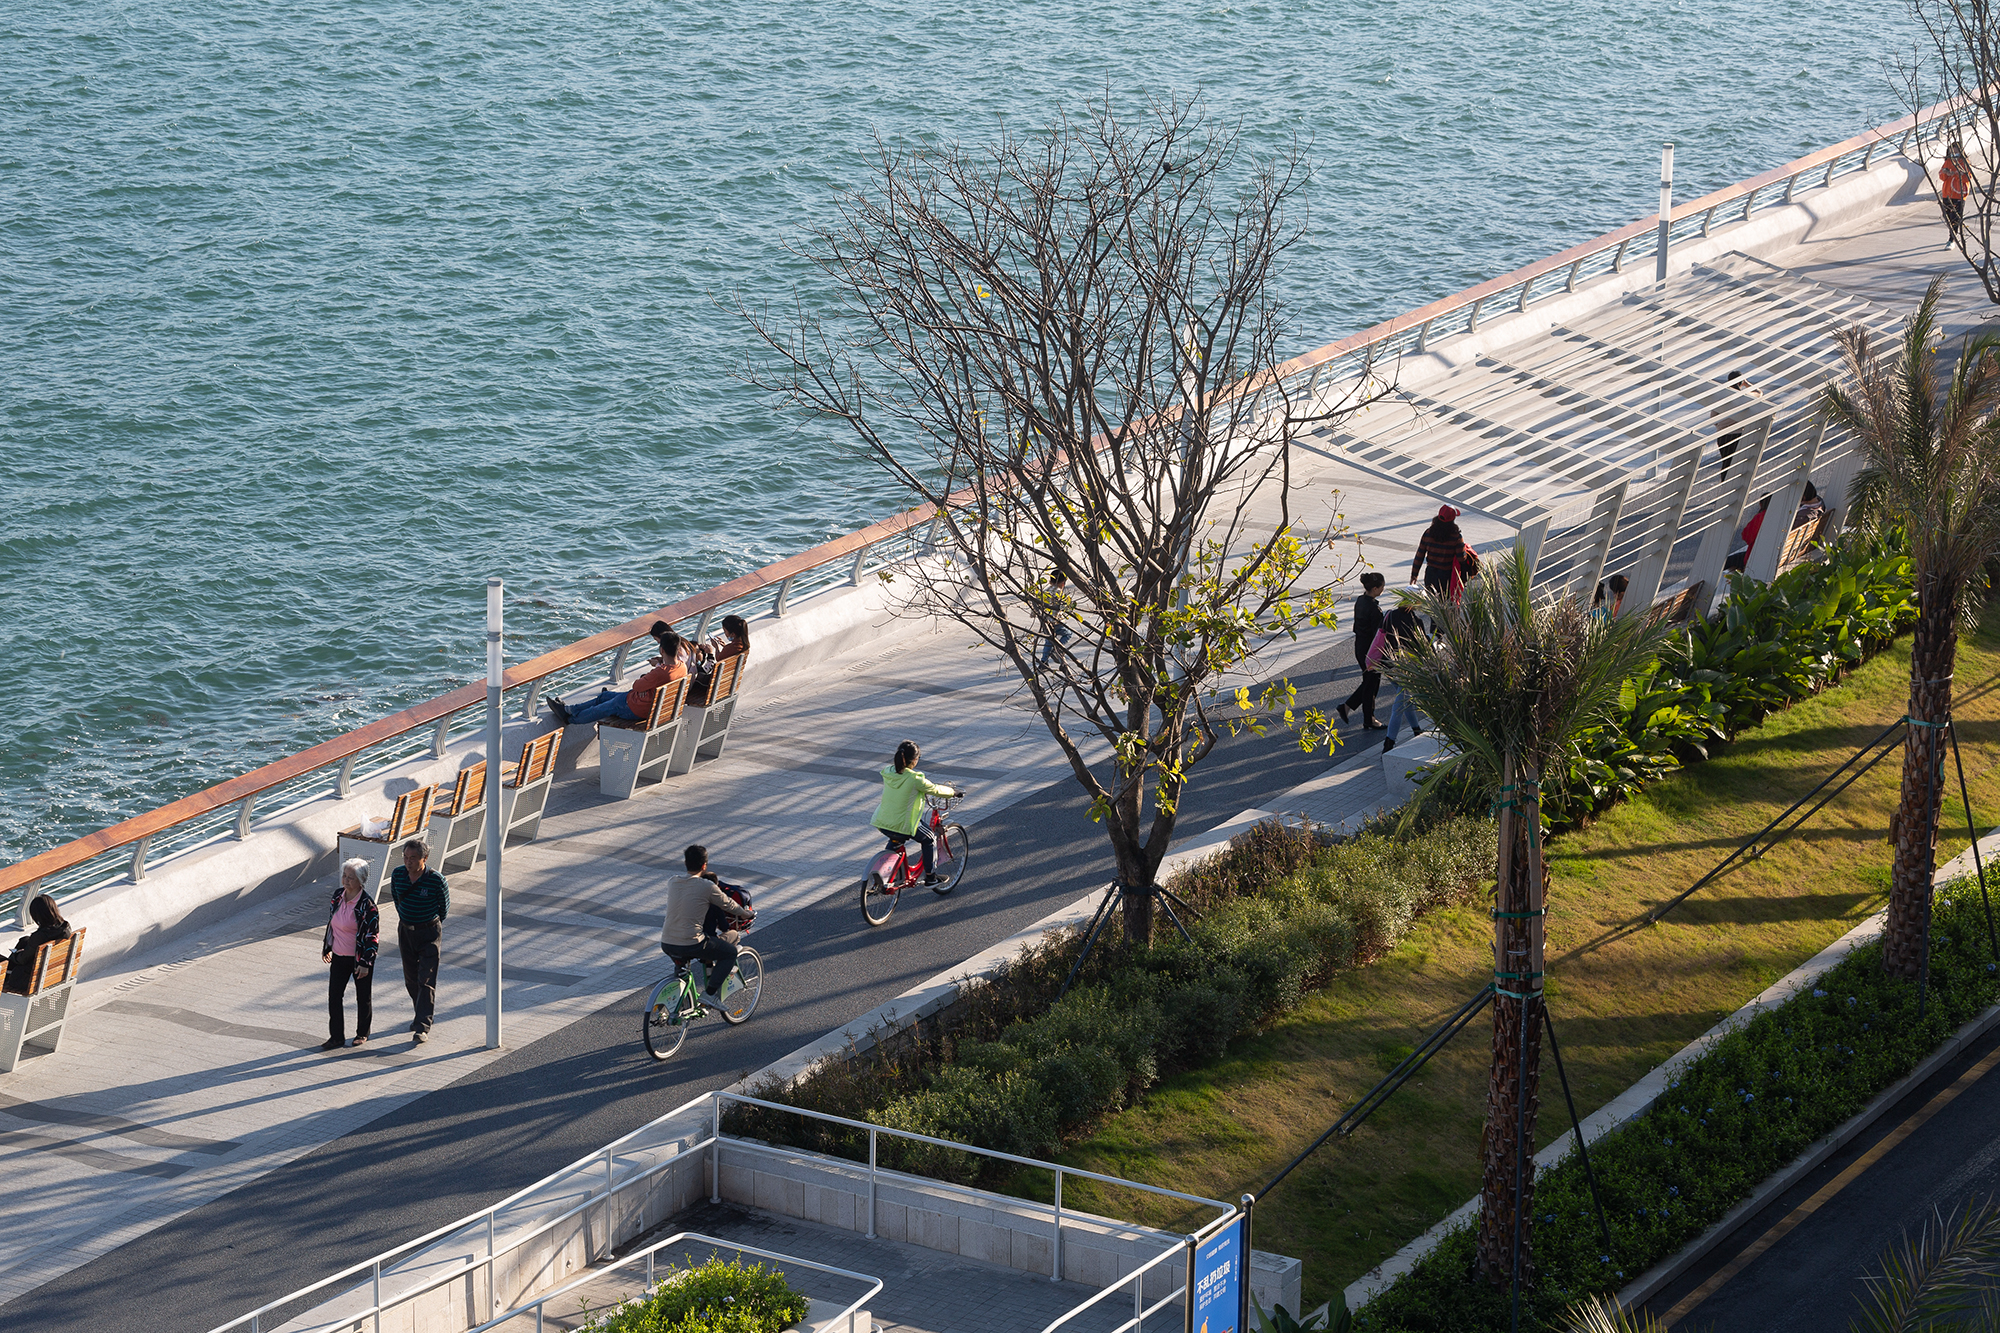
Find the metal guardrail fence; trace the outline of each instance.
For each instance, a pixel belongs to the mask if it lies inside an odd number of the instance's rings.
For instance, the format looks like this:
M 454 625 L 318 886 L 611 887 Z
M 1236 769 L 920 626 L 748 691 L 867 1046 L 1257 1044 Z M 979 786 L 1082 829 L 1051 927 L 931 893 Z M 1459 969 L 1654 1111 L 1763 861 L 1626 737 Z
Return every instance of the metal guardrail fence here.
M 721 1124 L 725 1105 L 734 1103 L 831 1124 L 867 1135 L 868 1239 L 876 1239 L 877 1189 L 883 1179 L 919 1184 L 926 1189 L 988 1201 L 1025 1214 L 1047 1213 L 1051 1230 L 1052 1280 L 1063 1280 L 1063 1181 L 1081 1179 L 1219 1210 L 1190 1236 L 1170 1236 L 1134 1223 L 1130 1229 L 1169 1240 L 1159 1256 L 1107 1286 L 1047 1327 L 1051 1331 L 1130 1285 L 1134 1290 L 1135 1319 L 1121 1328 L 1140 1329 L 1143 1319 L 1178 1296 L 1178 1290 L 1148 1311 L 1141 1303 L 1145 1275 L 1238 1216 L 1238 1205 L 1081 1169 L 721 1091 L 703 1094 L 499 1202 L 277 1298 L 216 1327 L 211 1333 L 265 1333 L 289 1311 L 316 1296 L 322 1305 L 364 1282 L 369 1286 L 368 1304 L 333 1317 L 333 1325 L 380 1333 L 385 1316 L 435 1290 L 483 1274 L 491 1294 L 495 1265 L 594 1209 L 607 1219 L 594 1260 L 612 1256 L 610 1205 L 621 1194 L 707 1152 L 711 1202 L 720 1202 L 722 1150 L 796 1159 L 821 1155 L 747 1139 L 723 1137 Z M 879 1141 L 885 1136 L 1053 1173 L 1054 1201 L 1049 1204 L 880 1168 Z M 643 1140 L 671 1122 L 692 1120 L 703 1112 L 709 1128 L 700 1139 L 675 1147 L 665 1158 L 618 1173 L 619 1156 L 660 1150 Z M 583 1198 L 556 1214 L 501 1235 L 504 1215 L 536 1198 L 582 1186 Z M 427 1252 L 455 1239 L 470 1248 L 462 1257 L 385 1296 L 384 1283 L 400 1276 L 399 1263 L 413 1269 L 440 1262 Z M 553 1290 L 517 1304 L 506 1315 L 478 1327 L 488 1328 L 561 1294 Z M 618 1259 L 613 1267 L 647 1257 L 667 1241 Z M 825 1157 L 845 1169 L 860 1171 L 862 1163 Z
M 222 841 L 248 838 L 259 825 L 317 801 L 347 796 L 354 783 L 426 754 L 441 758 L 452 743 L 478 734 L 485 690 L 478 683 L 429 700 L 275 762 L 0 870 L 0 920 L 10 910 L 23 919 L 28 897 L 42 891 L 63 899 L 109 884 L 143 879 L 160 862 Z M 544 694 L 621 680 L 630 648 L 654 621 L 693 622 L 699 637 L 724 613 L 774 619 L 814 596 L 848 586 L 922 553 L 935 520 L 933 512 L 909 511 L 510 668 L 506 673 L 508 705 L 519 718 L 533 718 Z M 1483 317 L 1520 310 L 1657 257 L 1656 214 L 1287 362 L 1267 385 L 1246 385 L 1260 411 L 1276 396 L 1305 401 L 1344 382 L 1364 380 L 1398 357 L 1477 330 Z M 1794 202 L 1802 194 L 1871 168 L 1880 157 L 1911 152 L 1945 132 L 1948 121 L 1935 110 L 1887 125 L 1672 210 L 1669 247 Z M 1597 534 L 1558 533 L 1537 564 L 1578 579 L 1619 559 L 1638 559 L 1651 544 L 1741 517 L 1732 494 L 1701 494 L 1684 502 L 1695 529 L 1667 530 L 1675 494 L 1665 483 L 1631 499 L 1630 512 L 1662 516 L 1644 526 L 1612 520 Z M 1800 451 L 1787 441 L 1766 459 L 1765 472 L 1787 467 Z

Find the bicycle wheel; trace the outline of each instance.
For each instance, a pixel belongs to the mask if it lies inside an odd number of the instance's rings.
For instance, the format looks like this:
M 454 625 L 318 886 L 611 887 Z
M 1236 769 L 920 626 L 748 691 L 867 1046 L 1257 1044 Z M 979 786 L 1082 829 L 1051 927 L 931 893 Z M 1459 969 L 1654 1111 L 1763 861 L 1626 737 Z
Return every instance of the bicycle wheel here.
M 687 1034 L 687 1024 L 677 1021 L 677 1013 L 680 997 L 679 979 L 671 975 L 652 990 L 647 999 L 642 1017 L 642 1032 L 647 1050 L 655 1060 L 664 1061 L 676 1054 L 684 1042 Z
M 969 859 L 969 837 L 963 825 L 952 823 L 944 826 L 934 869 L 944 877 L 941 883 L 931 886 L 935 894 L 945 896 L 952 892 L 964 875 Z M 946 848 L 950 849 L 951 859 L 943 859 Z
M 725 1022 L 734 1025 L 747 1021 L 755 1010 L 760 996 L 763 977 L 760 954 L 748 946 L 740 948 L 734 976 L 742 983 L 741 987 L 722 1001 L 719 1011 Z
M 861 884 L 861 905 L 864 916 L 871 926 L 879 926 L 886 923 L 894 909 L 898 895 L 890 890 L 879 874 L 871 872 Z

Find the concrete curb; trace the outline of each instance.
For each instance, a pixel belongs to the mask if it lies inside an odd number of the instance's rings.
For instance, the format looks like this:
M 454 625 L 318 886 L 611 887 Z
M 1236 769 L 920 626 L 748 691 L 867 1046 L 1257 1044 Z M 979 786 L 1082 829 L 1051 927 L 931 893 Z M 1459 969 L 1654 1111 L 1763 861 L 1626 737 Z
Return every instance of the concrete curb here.
M 1760 1013 L 1784 1003 L 1859 948 L 1880 936 L 1887 909 L 1859 924 L 1581 1121 L 1584 1140 L 1590 1145 L 1648 1111 L 1680 1069 L 1726 1035 Z M 1476 1218 L 1480 1201 L 1475 1197 L 1345 1289 L 1348 1308 L 1355 1312 L 1410 1271 L 1451 1233 Z M 1699 1257 L 1693 1246 L 1712 1245 L 1740 1220 L 1743 1209 L 1784 1189 L 1796 1178 L 1797 1162 L 1779 1173 L 1669 1263 L 1684 1266 Z M 1881 1113 L 1873 1101 L 1869 1108 L 1806 1153 L 1814 1160 L 1798 1172 L 1804 1174 Z M 1933 882 L 1941 884 L 1971 875 L 1974 863 L 1971 847 L 1937 870 Z M 1575 1134 L 1566 1134 L 1536 1154 L 1537 1170 L 1545 1170 L 1565 1158 L 1575 1145 Z M 1936 1052 L 1918 1070 L 1875 1099 L 1893 1101 L 1912 1080 L 1928 1077 Z M 2000 849 L 2000 829 L 1978 840 L 1981 857 L 1991 860 Z M 1969 1026 L 1939 1049 L 1955 1051 L 1978 1035 Z M 1650 1272 L 1620 1294 L 1621 1303 L 1632 1304 L 1625 1295 L 1652 1277 Z M 1973 1023 L 1990 1022 L 1985 1016 Z
M 1103 897 L 1100 891 L 1077 900 L 842 1026 L 724 1089 L 737 1094 L 766 1093 L 786 1088 L 827 1060 L 850 1057 L 940 1011 L 955 1001 L 966 985 L 982 982 L 1024 949 L 1052 931 L 1086 924 Z M 1163 860 L 1159 874 L 1163 878 L 1228 846 L 1234 839 L 1273 815 L 1263 809 L 1250 809 L 1201 835 Z

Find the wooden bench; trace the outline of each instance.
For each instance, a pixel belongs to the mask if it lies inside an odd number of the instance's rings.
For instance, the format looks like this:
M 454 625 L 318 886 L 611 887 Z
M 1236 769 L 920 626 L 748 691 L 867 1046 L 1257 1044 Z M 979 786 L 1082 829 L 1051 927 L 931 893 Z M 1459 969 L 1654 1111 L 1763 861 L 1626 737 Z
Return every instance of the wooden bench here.
M 528 840 L 536 838 L 552 785 L 556 759 L 562 739 L 561 729 L 535 737 L 524 744 L 521 760 L 513 766 L 503 765 L 502 810 L 503 838 L 519 835 Z
M 685 676 L 662 685 L 656 692 L 647 719 L 632 722 L 604 721 L 597 724 L 600 755 L 600 789 L 605 796 L 623 800 L 631 798 L 642 781 L 662 782 L 668 774 L 675 746 L 683 730 L 685 704 L 690 682 Z
M 1778 559 L 1776 574 L 1782 574 L 1799 564 L 1818 559 L 1824 544 L 1822 540 L 1831 526 L 1832 510 L 1823 510 L 1816 520 L 1791 529 L 1788 533 Z
M 687 773 L 699 761 L 719 758 L 723 752 L 738 697 L 738 689 L 747 654 L 738 654 L 718 660 L 710 678 L 705 702 L 690 703 L 668 771 L 673 774 Z
M 486 765 L 483 760 L 459 770 L 447 800 L 441 783 L 430 819 L 429 838 L 436 867 L 443 875 L 471 869 L 480 857 L 485 808 Z
M 337 850 L 340 863 L 359 856 L 370 863 L 363 879 L 363 889 L 379 900 L 381 887 L 387 877 L 393 852 L 400 843 L 423 833 L 428 825 L 435 788 L 425 787 L 399 795 L 384 835 L 373 837 L 363 836 L 362 825 L 340 832 L 337 837 Z
M 1655 602 L 1645 615 L 1648 624 L 1681 624 L 1704 609 L 1702 600 L 1708 585 L 1703 581 L 1684 588 L 1663 600 Z
M 26 1048 L 53 1052 L 58 1046 L 78 971 L 86 928 L 76 928 L 67 939 L 45 943 L 37 950 L 27 994 L 0 990 L 0 1072 L 14 1070 Z M 0 985 L 4 985 L 7 968 L 6 960 L 0 958 Z

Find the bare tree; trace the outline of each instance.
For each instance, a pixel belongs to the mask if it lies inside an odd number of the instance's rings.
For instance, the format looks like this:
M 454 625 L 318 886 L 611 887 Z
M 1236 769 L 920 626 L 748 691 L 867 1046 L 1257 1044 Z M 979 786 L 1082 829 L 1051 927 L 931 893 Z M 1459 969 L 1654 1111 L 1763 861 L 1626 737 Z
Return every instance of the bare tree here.
M 1898 90 L 1918 124 L 1917 144 L 1928 138 L 1943 138 L 1947 151 L 1934 163 L 1921 149 L 1914 156 L 1937 193 L 1957 248 L 1980 280 L 1991 302 L 2000 304 L 2000 258 L 1995 255 L 1994 231 L 2000 203 L 2000 0 L 1907 0 L 1909 9 L 1924 33 L 1909 59 L 1898 64 Z M 1963 150 L 1958 156 L 1949 151 L 1955 144 Z M 1951 196 L 1961 191 L 1955 207 Z
M 1346 534 L 1334 514 L 1312 525 L 1295 515 L 1290 444 L 1296 433 L 1333 413 L 1300 400 L 1278 366 L 1282 308 L 1270 289 L 1275 266 L 1301 234 L 1307 172 L 1299 145 L 1272 161 L 1248 162 L 1236 131 L 1206 122 L 1197 103 L 1173 101 L 1128 124 L 1102 104 L 1029 137 L 1008 133 L 987 147 L 880 153 L 870 183 L 801 252 L 826 277 L 838 309 L 821 315 L 800 304 L 788 324 L 745 310 L 778 357 L 749 376 L 812 414 L 851 427 L 869 454 L 940 518 L 938 551 L 915 572 L 925 604 L 954 618 L 1011 663 L 1111 837 L 1130 940 L 1150 941 L 1155 877 L 1192 772 L 1228 728 L 1283 720 L 1309 749 L 1333 743 L 1333 727 L 1280 680 L 1253 697 L 1241 684 L 1267 644 L 1334 619 L 1333 587 L 1359 564 L 1331 554 Z

